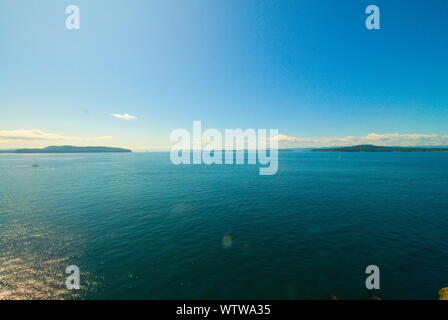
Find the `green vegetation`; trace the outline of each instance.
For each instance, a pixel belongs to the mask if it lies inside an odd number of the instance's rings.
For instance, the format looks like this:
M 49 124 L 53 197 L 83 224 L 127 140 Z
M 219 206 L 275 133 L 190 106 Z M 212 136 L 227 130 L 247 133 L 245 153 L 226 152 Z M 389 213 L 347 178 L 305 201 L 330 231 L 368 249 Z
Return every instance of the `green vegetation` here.
M 448 287 L 446 288 L 444 288 L 439 291 L 439 300 L 448 300 Z

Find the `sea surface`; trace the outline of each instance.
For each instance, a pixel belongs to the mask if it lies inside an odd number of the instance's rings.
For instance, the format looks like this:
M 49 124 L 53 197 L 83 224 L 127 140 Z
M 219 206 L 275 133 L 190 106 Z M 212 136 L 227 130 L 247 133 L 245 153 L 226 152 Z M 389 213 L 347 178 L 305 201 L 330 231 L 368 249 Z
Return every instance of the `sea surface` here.
M 373 293 L 384 299 L 437 299 L 439 289 L 448 286 L 448 153 L 317 153 L 281 152 L 279 170 L 276 176 L 260 176 L 256 165 L 171 165 L 168 153 L 0 155 L 0 299 L 326 299 L 330 295 L 343 299 L 371 299 L 372 292 L 365 288 L 365 270 L 368 265 L 377 265 L 380 269 L 381 288 Z M 81 290 L 71 292 L 65 288 L 66 266 L 77 265 L 81 271 Z M 35 160 L 40 167 L 32 168 Z

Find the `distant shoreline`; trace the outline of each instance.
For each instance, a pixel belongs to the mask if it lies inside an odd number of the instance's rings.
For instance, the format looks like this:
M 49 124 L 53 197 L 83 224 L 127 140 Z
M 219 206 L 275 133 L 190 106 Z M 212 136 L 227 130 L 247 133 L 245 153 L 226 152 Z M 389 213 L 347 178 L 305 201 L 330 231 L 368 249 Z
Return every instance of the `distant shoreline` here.
M 448 147 L 438 147 L 434 146 L 428 147 L 394 147 L 370 145 L 355 145 L 357 146 L 322 148 L 278 148 L 279 152 L 355 152 L 359 153 L 368 152 L 438 152 L 448 152 Z M 0 150 L 0 154 L 53 154 L 88 153 L 133 153 L 133 151 L 129 149 L 113 147 L 95 146 L 80 147 L 74 146 L 51 146 L 43 148 L 32 148 L 10 149 Z M 156 151 L 137 151 L 137 153 L 143 153 L 154 152 L 161 153 L 170 152 L 170 150 L 160 150 Z M 239 149 L 235 150 L 231 152 L 250 152 L 256 150 L 250 150 Z M 218 150 L 214 152 L 225 152 L 231 150 Z M 185 152 L 193 152 L 193 150 L 185 150 Z
M 45 148 L 39 149 L 20 149 L 0 150 L 0 153 L 26 154 L 39 154 L 60 153 L 119 153 L 131 153 L 132 151 L 128 149 L 111 147 L 97 146 L 78 147 L 74 146 L 50 146 Z
M 359 145 L 355 146 L 346 147 L 328 148 L 322 148 L 309 150 L 312 152 L 448 152 L 448 148 L 440 148 L 432 147 L 428 148 L 422 147 L 392 147 L 369 145 Z

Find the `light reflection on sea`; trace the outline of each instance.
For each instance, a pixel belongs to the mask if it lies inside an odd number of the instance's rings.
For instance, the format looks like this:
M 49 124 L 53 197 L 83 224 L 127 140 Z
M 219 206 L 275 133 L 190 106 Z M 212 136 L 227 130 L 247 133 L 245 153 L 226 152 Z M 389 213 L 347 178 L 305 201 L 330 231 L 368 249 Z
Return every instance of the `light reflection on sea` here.
M 63 242 L 50 230 L 23 225 L 23 224 L 14 223 L 6 226 L 2 226 L 3 231 L 0 243 L 2 249 L 0 253 L 0 300 L 45 300 L 76 299 L 82 296 L 82 290 L 78 291 L 69 291 L 65 286 L 65 278 L 66 280 L 65 268 L 70 265 L 70 258 L 63 255 Z

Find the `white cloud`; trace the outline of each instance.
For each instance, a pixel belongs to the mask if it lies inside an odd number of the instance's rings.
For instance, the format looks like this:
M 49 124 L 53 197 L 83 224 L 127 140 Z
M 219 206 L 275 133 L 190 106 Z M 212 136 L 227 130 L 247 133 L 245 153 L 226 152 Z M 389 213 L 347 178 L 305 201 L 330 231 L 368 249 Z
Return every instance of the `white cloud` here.
M 0 141 L 19 140 L 53 140 L 76 141 L 88 141 L 109 139 L 113 137 L 107 136 L 86 138 L 65 136 L 59 134 L 49 133 L 44 132 L 40 130 L 34 129 L 29 130 L 23 129 L 17 130 L 0 130 Z
M 113 117 L 118 119 L 129 120 L 134 120 L 138 119 L 138 118 L 129 114 L 125 113 L 126 114 L 112 114 Z
M 390 134 L 380 134 L 372 133 L 365 136 L 330 137 L 312 138 L 304 138 L 282 135 L 278 135 L 279 146 L 283 148 L 295 148 L 318 147 L 347 146 L 366 144 L 372 144 L 382 146 L 433 146 L 448 145 L 448 135 L 426 134 L 400 134 L 396 133 Z

